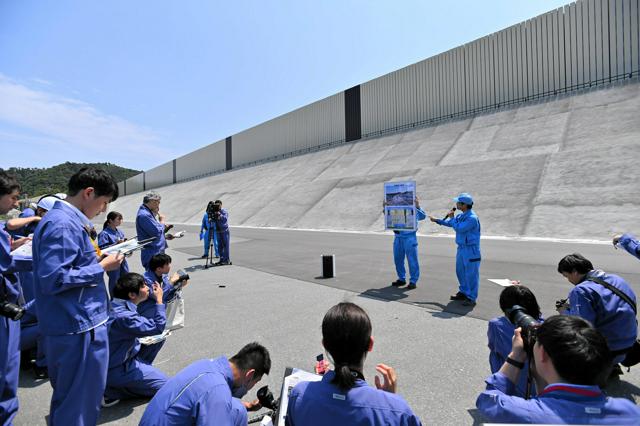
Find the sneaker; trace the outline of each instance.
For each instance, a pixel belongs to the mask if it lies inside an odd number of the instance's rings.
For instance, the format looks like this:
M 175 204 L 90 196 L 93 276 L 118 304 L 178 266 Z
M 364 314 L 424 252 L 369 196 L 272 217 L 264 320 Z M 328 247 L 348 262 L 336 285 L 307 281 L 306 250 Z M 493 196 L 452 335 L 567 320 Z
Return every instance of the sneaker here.
M 416 289 L 416 284 L 414 283 L 410 283 L 407 287 L 407 288 L 405 289 L 410 290 Z
M 208 257 L 208 256 L 209 255 L 205 254 L 200 257 L 203 259 L 204 259 Z
M 463 306 L 475 306 L 476 304 L 476 302 L 468 298 L 465 298 L 465 299 L 462 303 Z
M 120 402 L 120 399 L 111 399 L 104 397 L 103 396 L 101 403 L 101 407 L 104 408 L 112 407 Z
M 461 292 L 459 292 L 455 295 L 450 296 L 450 300 L 457 300 L 462 301 L 467 300 L 467 297 Z
M 406 281 L 398 279 L 390 284 L 395 287 L 400 287 L 406 285 Z

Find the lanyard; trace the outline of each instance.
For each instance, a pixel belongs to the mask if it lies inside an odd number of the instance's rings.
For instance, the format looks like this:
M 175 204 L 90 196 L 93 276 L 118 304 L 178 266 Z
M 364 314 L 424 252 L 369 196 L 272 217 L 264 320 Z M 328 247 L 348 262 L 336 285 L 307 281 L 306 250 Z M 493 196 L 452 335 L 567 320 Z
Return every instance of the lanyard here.
M 102 253 L 98 245 L 97 240 L 97 234 L 94 228 L 90 228 L 88 225 L 84 225 L 83 228 L 87 233 L 94 248 L 95 248 L 96 254 L 99 260 L 102 258 Z

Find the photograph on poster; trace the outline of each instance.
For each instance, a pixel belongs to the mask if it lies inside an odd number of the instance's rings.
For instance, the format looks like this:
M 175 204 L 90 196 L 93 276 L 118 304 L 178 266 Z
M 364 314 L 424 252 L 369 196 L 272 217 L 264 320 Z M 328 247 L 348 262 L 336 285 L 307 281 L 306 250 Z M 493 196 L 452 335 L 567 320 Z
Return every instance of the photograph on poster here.
M 385 229 L 390 230 L 416 230 L 417 225 L 416 220 L 416 210 L 415 203 L 416 185 L 415 181 L 402 181 L 400 182 L 388 182 L 384 183 L 384 201 Z

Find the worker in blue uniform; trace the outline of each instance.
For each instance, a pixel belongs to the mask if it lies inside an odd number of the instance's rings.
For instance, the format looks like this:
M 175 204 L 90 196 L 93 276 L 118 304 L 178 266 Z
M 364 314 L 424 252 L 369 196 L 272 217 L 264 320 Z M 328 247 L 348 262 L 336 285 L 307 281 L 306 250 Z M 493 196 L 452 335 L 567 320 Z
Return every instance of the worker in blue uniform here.
M 169 380 L 156 394 L 147 406 L 139 426 L 188 425 L 206 425 L 227 426 L 246 425 L 246 419 L 238 415 L 237 404 L 232 398 L 241 398 L 270 371 L 271 362 L 268 350 L 258 343 L 251 343 L 246 345 L 235 355 L 229 359 L 223 356 L 213 359 L 206 359 L 194 362 Z M 249 411 L 261 408 L 258 400 L 242 403 Z
M 213 244 L 215 258 L 219 258 L 218 235 L 217 237 L 215 222 L 213 215 L 209 216 L 209 212 L 213 212 L 213 208 L 214 202 L 210 201 L 207 206 L 206 210 L 201 223 L 200 238 L 204 244 L 204 253 L 202 258 L 207 258 L 209 254 L 210 245 Z
M 472 209 L 474 201 L 471 195 L 467 193 L 462 193 L 457 197 L 453 199 L 456 203 L 456 208 L 463 213 L 454 217 L 455 208 L 450 211 L 444 219 L 440 219 L 430 216 L 431 221 L 443 226 L 452 227 L 456 233 L 457 252 L 456 257 L 456 273 L 459 284 L 459 291 L 449 299 L 453 300 L 460 300 L 464 306 L 475 306 L 478 295 L 480 261 L 481 263 L 480 242 L 481 225 L 477 215 Z
M 613 242 L 614 247 L 621 247 L 627 251 L 628 253 L 637 258 L 640 259 L 640 241 L 633 235 L 629 233 L 624 234 L 615 236 Z
M 128 273 L 120 276 L 114 289 L 114 297 L 108 323 L 109 331 L 109 368 L 103 406 L 111 406 L 123 398 L 152 397 L 165 384 L 168 378 L 164 373 L 152 366 L 139 361 L 137 357 L 140 346 L 138 338 L 160 334 L 164 329 L 166 321 L 165 308 L 162 299 L 163 293 L 162 288 L 158 283 L 154 283 L 154 308 L 152 316 L 142 316 L 137 311 L 137 304 L 149 299 L 149 292 L 143 277 L 136 273 Z
M 30 240 L 27 237 L 16 240 L 12 240 L 3 222 L 0 226 L 0 302 L 10 303 L 13 310 L 2 309 L 0 317 L 0 425 L 10 425 L 18 410 L 18 400 L 17 393 L 20 362 L 20 320 L 13 314 L 18 307 L 23 304 L 20 283 L 16 272 L 30 269 L 32 263 L 28 260 L 18 260 L 13 258 L 11 251 Z M 0 170 L 0 214 L 5 215 L 12 209 L 18 207 L 18 201 L 20 186 L 14 177 Z
M 108 318 L 108 297 L 103 277 L 104 272 L 121 267 L 122 255 L 114 254 L 100 258 L 96 240 L 97 234 L 89 219 L 105 211 L 108 203 L 118 197 L 118 185 L 111 175 L 100 169 L 82 168 L 69 179 L 68 196 L 65 201 L 58 201 L 42 220 L 37 228 L 33 238 L 33 257 L 35 284 L 35 298 L 40 330 L 44 336 L 45 350 L 50 380 L 53 389 L 49 420 L 49 425 L 88 425 L 96 423 L 105 386 L 108 363 L 108 339 L 106 323 Z
M 214 213 L 214 223 L 218 241 L 218 246 L 220 257 L 220 261 L 214 264 L 216 266 L 231 265 L 232 263 L 230 259 L 230 234 L 228 222 L 228 212 L 222 208 L 222 201 L 217 199 L 214 203 L 217 207 Z
M 98 244 L 101 249 L 126 241 L 124 234 L 118 227 L 122 224 L 123 217 L 121 213 L 114 211 L 109 212 L 103 225 L 103 230 L 98 235 Z M 119 269 L 107 272 L 109 280 L 108 284 L 110 293 L 111 295 L 119 277 L 129 272 L 128 264 L 126 259 L 124 259 L 121 264 Z
M 178 291 L 188 285 L 188 281 L 182 281 L 178 287 L 174 285 L 179 279 L 177 272 L 170 276 L 172 258 L 166 254 L 162 253 L 153 256 L 149 262 L 149 268 L 144 274 L 144 278 L 149 294 L 149 298 L 138 305 L 137 309 L 140 314 L 146 317 L 152 317 L 155 310 L 155 290 L 154 283 L 158 283 L 163 291 L 163 303 L 165 304 L 175 298 Z M 148 345 L 142 345 L 139 351 L 138 360 L 151 365 L 166 341 L 162 341 Z
M 417 230 L 417 221 L 422 221 L 427 217 L 425 212 L 421 209 L 418 198 L 415 198 L 416 212 L 415 218 L 416 220 L 416 231 L 412 231 L 394 230 L 394 234 L 393 250 L 395 267 L 398 279 L 392 283 L 392 286 L 399 287 L 406 285 L 405 256 L 409 267 L 410 280 L 407 289 L 415 289 L 420 275 L 420 270 L 418 258 L 418 242 L 416 234 Z
M 610 362 L 611 357 L 605 338 L 586 321 L 579 317 L 563 315 L 549 317 L 537 330 L 537 340 L 532 349 L 535 366 L 534 377 L 538 386 L 538 396 L 527 400 L 515 395 L 516 387 L 527 356 L 525 351 L 520 328 L 516 329 L 510 354 L 499 371 L 486 379 L 486 389 L 477 397 L 476 406 L 491 423 L 576 424 L 640 425 L 640 408 L 627 399 L 607 397 L 597 385 L 602 372 Z
M 558 271 L 574 286 L 569 293 L 566 305 L 558 307 L 558 311 L 565 314 L 579 316 L 590 322 L 606 339 L 613 356 L 614 365 L 624 360 L 626 354 L 632 347 L 638 334 L 638 329 L 635 308 L 614 292 L 611 287 L 625 295 L 632 303 L 636 304 L 636 295 L 623 278 L 594 268 L 592 263 L 582 255 L 575 253 L 562 258 L 558 265 Z M 617 367 L 614 371 L 621 375 L 621 370 Z
M 400 396 L 395 394 L 397 383 L 397 377 L 394 369 L 384 364 L 377 364 L 376 369 L 383 377 L 375 376 L 375 388 L 366 383 L 363 373 L 363 367 L 366 355 L 373 347 L 372 329 L 370 319 L 363 309 L 352 303 L 341 303 L 331 308 L 326 314 L 322 323 L 323 346 L 332 358 L 336 370 L 328 371 L 320 382 L 300 382 L 290 392 L 285 422 L 286 426 L 323 426 L 327 425 L 378 426 L 396 425 L 409 426 L 421 425 L 420 421 L 408 405 Z
M 490 350 L 489 361 L 491 373 L 496 373 L 502 366 L 511 350 L 515 326 L 508 318 L 508 313 L 510 309 L 517 305 L 525 309 L 526 313 L 539 322 L 543 321 L 539 306 L 535 296 L 530 289 L 522 285 L 512 285 L 505 288 L 501 293 L 499 299 L 499 305 L 505 316 L 494 318 L 489 321 L 487 334 L 488 338 L 488 346 Z M 527 394 L 527 374 L 522 374 L 516 386 L 516 391 L 513 395 L 525 397 Z M 536 395 L 535 383 L 532 383 L 529 395 L 534 396 Z M 528 371 L 528 360 L 525 364 L 524 371 Z
M 138 210 L 136 218 L 136 229 L 138 241 L 154 238 L 154 240 L 144 246 L 141 251 L 141 262 L 144 269 L 148 269 L 148 263 L 152 256 L 156 254 L 163 253 L 167 247 L 166 240 L 174 238 L 169 234 L 165 237 L 165 232 L 168 230 L 169 226 L 165 224 L 165 216 L 159 212 L 161 197 L 157 192 L 151 191 L 144 196 L 143 203 Z

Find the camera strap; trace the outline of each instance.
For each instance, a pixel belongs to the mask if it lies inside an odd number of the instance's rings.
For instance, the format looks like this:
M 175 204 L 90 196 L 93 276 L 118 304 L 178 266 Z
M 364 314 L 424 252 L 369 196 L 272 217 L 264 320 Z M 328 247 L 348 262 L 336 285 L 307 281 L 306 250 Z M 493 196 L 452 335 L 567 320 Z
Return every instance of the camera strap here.
M 587 280 L 592 281 L 601 285 L 613 292 L 615 294 L 631 306 L 635 314 L 637 315 L 637 309 L 636 304 L 632 301 L 630 297 L 620 290 L 605 281 L 601 278 L 597 277 L 587 277 Z

